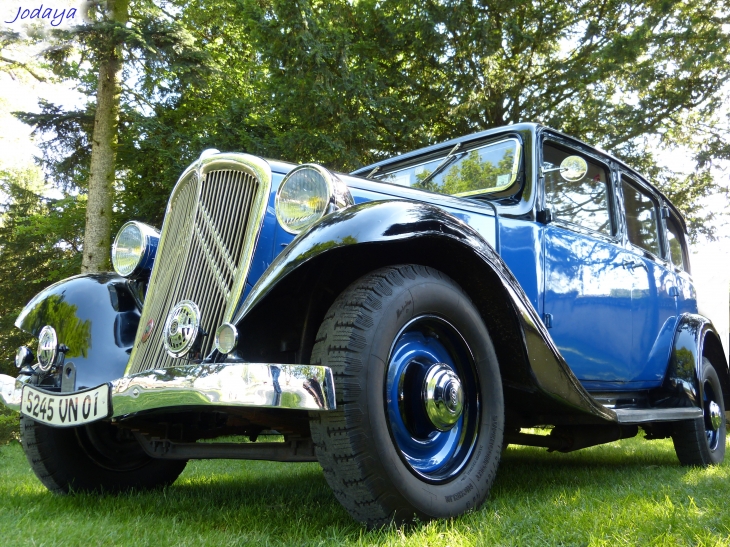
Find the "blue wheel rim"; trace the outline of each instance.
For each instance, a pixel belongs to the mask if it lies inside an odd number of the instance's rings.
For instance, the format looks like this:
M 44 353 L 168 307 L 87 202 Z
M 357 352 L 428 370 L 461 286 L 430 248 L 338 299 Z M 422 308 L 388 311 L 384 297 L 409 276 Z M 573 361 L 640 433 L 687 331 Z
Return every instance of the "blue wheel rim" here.
M 476 440 L 479 402 L 474 360 L 465 341 L 454 327 L 443 319 L 432 316 L 423 316 L 410 321 L 401 331 L 394 342 L 387 365 L 385 393 L 386 415 L 392 439 L 402 459 L 414 474 L 431 482 L 442 482 L 454 478 L 468 461 Z M 439 431 L 428 418 L 423 401 L 422 389 L 423 381 L 429 368 L 438 363 L 445 365 L 459 377 L 465 393 L 464 411 L 454 426 L 449 431 Z

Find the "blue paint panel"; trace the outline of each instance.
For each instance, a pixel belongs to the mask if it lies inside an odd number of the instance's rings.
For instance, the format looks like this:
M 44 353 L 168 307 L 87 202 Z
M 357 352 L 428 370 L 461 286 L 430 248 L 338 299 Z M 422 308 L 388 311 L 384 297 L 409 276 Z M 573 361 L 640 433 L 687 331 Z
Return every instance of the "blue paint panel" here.
M 631 296 L 633 276 L 624 265 L 628 253 L 618 245 L 551 224 L 545 228 L 545 312 L 553 316 L 550 334 L 569 365 L 581 382 L 633 382 L 646 380 L 635 376 L 632 364 L 632 319 Z
M 527 295 L 536 311 L 542 315 L 543 267 L 541 260 L 542 254 L 542 234 L 543 226 L 537 223 L 507 218 L 499 218 L 499 253 L 514 275 Z
M 632 364 L 636 377 L 646 381 L 654 380 L 658 386 L 664 377 L 669 357 L 669 351 L 677 320 L 677 304 L 673 295 L 676 284 L 674 273 L 652 259 L 634 253 L 633 260 L 642 266 L 633 268 L 632 307 Z
M 690 275 L 685 272 L 681 272 L 675 275 L 677 284 L 678 294 L 677 302 L 678 308 L 677 313 L 680 315 L 687 313 L 697 314 L 698 312 L 696 291 L 691 279 Z

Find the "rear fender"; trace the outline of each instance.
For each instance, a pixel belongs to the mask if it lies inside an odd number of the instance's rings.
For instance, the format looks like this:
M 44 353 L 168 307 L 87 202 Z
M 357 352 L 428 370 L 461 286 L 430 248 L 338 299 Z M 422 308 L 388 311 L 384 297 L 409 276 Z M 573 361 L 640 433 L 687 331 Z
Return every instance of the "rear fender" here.
M 140 307 L 128 280 L 111 273 L 79 275 L 62 281 L 43 290 L 28 303 L 15 322 L 17 327 L 37 337 L 45 325 L 51 325 L 57 332 L 59 343 L 68 346 L 65 363 L 73 363 L 76 369 L 75 390 L 96 386 L 123 376 L 139 323 Z
M 655 406 L 672 407 L 701 407 L 702 396 L 700 378 L 702 377 L 703 357 L 707 358 L 715 369 L 722 384 L 726 410 L 730 410 L 730 376 L 727 363 L 717 331 L 709 319 L 698 314 L 683 314 L 679 318 L 675 332 L 672 350 L 664 382 L 655 402 Z
M 442 209 L 420 202 L 394 200 L 363 203 L 329 215 L 289 244 L 260 278 L 234 316 L 240 335 L 238 356 L 247 360 L 289 363 L 307 363 L 319 327 L 329 306 L 344 289 L 361 276 L 382 266 L 411 263 L 434 267 L 452 277 L 469 295 L 477 307 L 494 341 L 502 375 L 508 409 L 517 413 L 514 420 L 536 420 L 540 423 L 555 423 L 561 415 L 569 421 L 616 421 L 615 413 L 596 402 L 584 389 L 568 367 L 522 288 L 492 246 L 470 227 Z

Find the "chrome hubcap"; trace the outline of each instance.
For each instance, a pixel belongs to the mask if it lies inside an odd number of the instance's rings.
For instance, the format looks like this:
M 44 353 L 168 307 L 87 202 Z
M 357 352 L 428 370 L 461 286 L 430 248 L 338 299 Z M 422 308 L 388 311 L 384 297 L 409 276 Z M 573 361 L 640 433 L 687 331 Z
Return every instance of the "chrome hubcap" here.
M 709 419 L 713 430 L 716 431 L 720 428 L 723 422 L 723 417 L 719 405 L 715 401 L 711 401 L 709 405 Z
M 453 428 L 463 413 L 464 397 L 463 389 L 459 378 L 449 367 L 442 363 L 436 363 L 429 368 L 425 377 L 423 385 L 423 397 L 427 416 L 435 428 L 441 431 L 447 431 Z

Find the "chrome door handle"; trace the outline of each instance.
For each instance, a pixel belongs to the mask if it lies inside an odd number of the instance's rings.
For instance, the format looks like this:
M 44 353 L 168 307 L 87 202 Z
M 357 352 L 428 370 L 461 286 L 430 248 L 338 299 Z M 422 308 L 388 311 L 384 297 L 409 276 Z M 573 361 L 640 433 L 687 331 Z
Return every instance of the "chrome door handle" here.
M 622 263 L 623 266 L 628 269 L 632 272 L 637 268 L 644 268 L 648 273 L 648 268 L 645 263 L 641 260 L 634 260 L 624 259 Z

